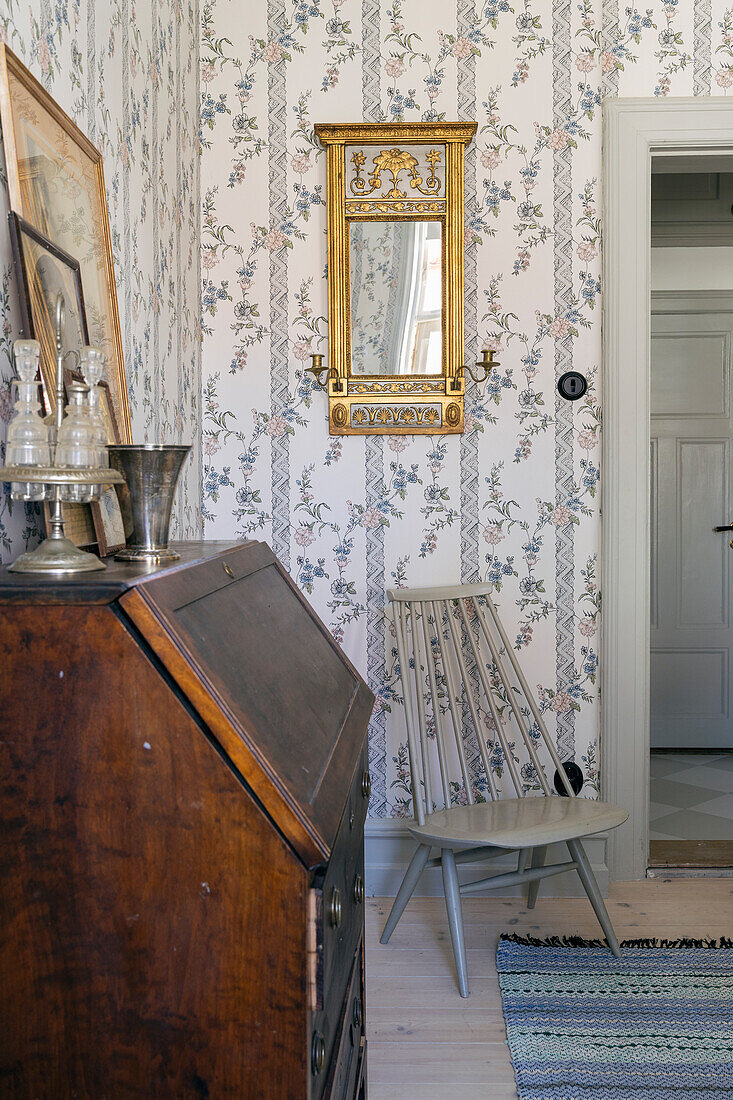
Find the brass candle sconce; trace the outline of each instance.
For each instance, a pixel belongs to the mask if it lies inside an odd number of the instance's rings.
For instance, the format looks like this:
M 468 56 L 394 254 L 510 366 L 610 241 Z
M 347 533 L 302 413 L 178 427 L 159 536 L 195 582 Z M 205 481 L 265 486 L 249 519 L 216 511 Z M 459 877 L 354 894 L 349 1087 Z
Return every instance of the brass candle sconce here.
M 489 349 L 482 349 L 482 358 L 475 363 L 475 366 L 481 368 L 483 372 L 480 376 L 476 375 L 466 363 L 457 369 L 455 378 L 453 379 L 452 386 L 453 389 L 461 389 L 461 378 L 465 384 L 465 375 L 468 374 L 474 382 L 480 384 L 485 382 L 494 369 L 500 365 L 499 362 L 494 360 L 494 351 Z
M 341 387 L 337 371 L 332 367 L 328 367 L 323 364 L 323 354 L 317 353 L 311 353 L 312 367 L 305 368 L 305 372 L 313 375 L 315 383 L 321 388 L 328 391 L 329 387 L 329 383 L 333 383 L 334 392 L 341 392 Z M 327 372 L 325 381 L 321 381 L 321 375 Z

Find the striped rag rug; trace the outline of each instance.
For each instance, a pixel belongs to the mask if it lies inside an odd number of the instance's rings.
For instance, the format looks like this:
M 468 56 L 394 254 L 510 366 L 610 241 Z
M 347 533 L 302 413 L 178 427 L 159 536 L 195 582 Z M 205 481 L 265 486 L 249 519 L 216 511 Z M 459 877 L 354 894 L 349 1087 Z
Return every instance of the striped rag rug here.
M 520 1100 L 679 1100 L 685 1096 L 699 1100 L 733 1100 L 733 940 L 624 940 L 620 958 L 616 959 L 602 941 L 552 937 L 546 940 L 503 935 L 498 945 L 497 962 L 509 1048 Z

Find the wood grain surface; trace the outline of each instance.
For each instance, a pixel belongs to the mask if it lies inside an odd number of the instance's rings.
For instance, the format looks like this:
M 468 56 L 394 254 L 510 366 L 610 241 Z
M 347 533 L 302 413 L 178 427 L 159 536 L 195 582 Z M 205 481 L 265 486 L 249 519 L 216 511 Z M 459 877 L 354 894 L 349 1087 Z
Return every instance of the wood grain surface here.
M 280 571 L 264 543 L 224 548 L 195 544 L 185 548 L 179 567 L 116 572 L 76 584 L 27 582 L 0 574 L 0 875 L 2 1027 L 0 1031 L 0 1096 L 16 1100 L 179 1098 L 337 1099 L 365 1099 L 363 1033 L 353 1029 L 353 999 L 362 992 L 364 902 L 354 891 L 355 875 L 363 872 L 364 742 L 373 696 Z M 287 826 L 260 797 L 253 779 L 281 787 L 283 803 L 314 851 L 313 810 L 325 796 L 323 858 L 304 859 Z M 338 883 L 344 899 L 341 924 L 328 928 L 321 894 L 325 883 Z M 219 732 L 227 723 L 240 748 L 248 738 L 250 776 L 243 774 Z M 327 1056 L 322 1072 L 312 1072 L 312 1040 L 316 1029 L 323 1031 Z M 318 780 L 292 781 L 298 757 L 321 768 Z M 266 714 L 277 690 L 287 695 L 276 730 Z M 330 678 L 335 690 L 319 712 L 318 676 Z M 221 578 L 235 587 L 211 615 L 207 598 L 222 591 Z M 302 744 L 316 721 L 323 726 L 318 750 Z M 294 619 L 299 621 L 289 645 L 272 645 Z M 120 605 L 129 599 L 145 612 L 132 621 Z M 174 618 L 177 607 L 198 608 L 183 625 Z M 321 974 L 320 1009 L 307 982 Z M 307 671 L 308 652 L 330 668 Z M 312 714 L 298 721 L 297 700 L 306 700 Z M 154 587 L 163 581 L 170 600 L 157 599 Z M 269 573 L 260 593 L 256 589 L 265 559 Z M 171 657 L 167 668 L 155 653 L 159 649 Z

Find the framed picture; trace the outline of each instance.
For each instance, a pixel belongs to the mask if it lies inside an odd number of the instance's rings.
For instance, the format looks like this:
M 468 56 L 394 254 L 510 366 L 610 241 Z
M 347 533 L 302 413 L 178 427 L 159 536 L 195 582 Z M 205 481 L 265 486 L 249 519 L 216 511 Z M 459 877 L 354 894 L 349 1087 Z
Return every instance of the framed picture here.
M 123 442 L 131 442 L 130 416 L 121 339 L 108 214 L 101 154 L 4 43 L 0 45 L 0 111 L 10 203 L 40 234 L 63 251 L 78 258 L 84 290 L 90 344 L 102 348 L 107 356 L 107 378 Z
M 40 367 L 46 411 L 54 411 L 56 403 L 55 385 L 56 365 L 55 320 L 56 299 L 59 292 L 63 294 L 65 305 L 65 323 L 63 331 L 64 352 L 72 349 L 78 352 L 89 341 L 79 262 L 46 238 L 29 223 L 14 212 L 9 213 L 9 223 L 14 263 L 19 290 L 22 337 L 38 340 L 41 346 Z
M 91 510 L 97 542 L 99 556 L 104 557 L 117 552 L 125 547 L 126 541 L 124 526 L 118 497 L 114 486 L 103 487 L 100 499 L 92 503 Z

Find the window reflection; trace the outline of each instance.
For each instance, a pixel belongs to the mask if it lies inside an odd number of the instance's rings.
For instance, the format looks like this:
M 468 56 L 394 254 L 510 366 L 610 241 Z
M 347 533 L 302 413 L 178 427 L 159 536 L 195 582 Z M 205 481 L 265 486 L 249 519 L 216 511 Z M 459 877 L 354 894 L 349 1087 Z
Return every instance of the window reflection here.
M 442 227 L 439 221 L 355 221 L 350 221 L 351 333 L 351 372 L 355 375 L 439 375 L 442 371 Z

